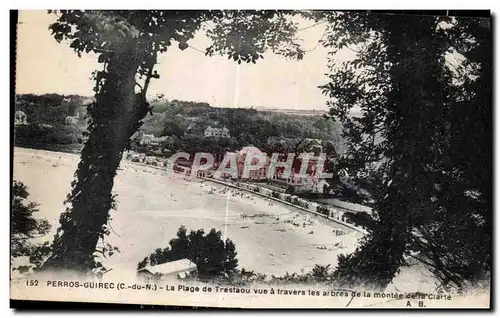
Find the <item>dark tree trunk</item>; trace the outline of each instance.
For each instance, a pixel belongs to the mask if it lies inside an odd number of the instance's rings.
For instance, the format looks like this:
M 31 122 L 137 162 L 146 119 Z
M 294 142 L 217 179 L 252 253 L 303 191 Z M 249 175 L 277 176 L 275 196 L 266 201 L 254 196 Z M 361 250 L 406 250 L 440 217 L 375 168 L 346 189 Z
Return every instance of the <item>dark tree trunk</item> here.
M 340 283 L 350 284 L 354 281 L 363 285 L 384 290 L 397 274 L 400 267 L 405 264 L 404 256 L 409 247 L 412 229 L 423 219 L 425 211 L 433 211 L 429 198 L 434 185 L 434 174 L 428 171 L 427 165 L 432 163 L 430 149 L 434 144 L 433 135 L 443 124 L 440 117 L 445 102 L 444 89 L 440 73 L 436 71 L 443 67 L 442 62 L 439 58 L 443 52 L 440 40 L 435 31 L 436 25 L 434 18 L 421 18 L 417 24 L 405 17 L 390 17 L 384 27 L 386 33 L 387 55 L 389 60 L 393 65 L 390 71 L 393 86 L 387 97 L 386 138 L 390 146 L 386 152 L 386 160 L 390 160 L 390 169 L 384 172 L 391 178 L 391 185 L 383 185 L 380 197 L 376 198 L 375 208 L 379 216 L 376 226 L 358 250 L 347 259 L 342 259 L 336 273 Z
M 67 196 L 69 205 L 65 213 L 61 214 L 59 231 L 54 240 L 52 254 L 41 269 L 62 269 L 85 272 L 98 266 L 93 258 L 99 239 L 105 236 L 109 213 L 114 204 L 112 192 L 115 175 L 124 151 L 127 147 L 131 136 L 140 126 L 140 122 L 147 112 L 141 96 L 134 93 L 136 73 L 141 62 L 134 48 L 130 48 L 119 54 L 115 53 L 108 62 L 104 81 L 96 96 L 96 101 L 89 110 L 92 121 L 89 125 L 89 135 L 81 154 L 81 159 L 75 174 L 76 179 L 72 184 L 72 192 Z

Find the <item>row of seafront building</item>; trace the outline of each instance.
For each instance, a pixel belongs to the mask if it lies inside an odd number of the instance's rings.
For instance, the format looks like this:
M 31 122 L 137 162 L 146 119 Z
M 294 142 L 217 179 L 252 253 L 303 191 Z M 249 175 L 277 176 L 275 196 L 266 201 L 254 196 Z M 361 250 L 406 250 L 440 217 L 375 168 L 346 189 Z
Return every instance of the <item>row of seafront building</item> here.
M 236 180 L 250 182 L 266 182 L 284 191 L 297 193 L 304 192 L 323 193 L 325 185 L 327 185 L 326 181 L 320 179 L 316 173 L 317 166 L 317 160 L 313 158 L 309 160 L 305 176 L 299 174 L 300 169 L 300 165 L 292 167 L 291 172 L 288 176 L 284 177 L 284 168 L 277 168 L 271 173 L 269 173 L 270 165 L 270 158 L 259 149 L 252 146 L 248 146 L 235 153 L 227 153 L 227 155 L 235 155 L 238 175 L 236 179 L 231 173 L 223 173 L 217 176 L 216 171 L 220 163 L 216 163 L 212 168 L 198 171 L 197 175 L 201 177 L 217 178 L 224 180 Z M 127 153 L 127 159 L 132 161 L 160 167 L 167 167 L 168 159 L 151 156 L 146 156 L 145 154 Z M 260 168 L 248 171 L 248 175 L 244 175 L 244 167 L 247 156 L 254 156 L 256 155 L 260 156 L 265 159 L 266 161 Z M 173 167 L 176 173 L 182 171 L 187 174 L 191 174 L 192 162 L 188 160 L 179 159 L 174 163 Z M 260 160 L 255 157 L 254 160 Z

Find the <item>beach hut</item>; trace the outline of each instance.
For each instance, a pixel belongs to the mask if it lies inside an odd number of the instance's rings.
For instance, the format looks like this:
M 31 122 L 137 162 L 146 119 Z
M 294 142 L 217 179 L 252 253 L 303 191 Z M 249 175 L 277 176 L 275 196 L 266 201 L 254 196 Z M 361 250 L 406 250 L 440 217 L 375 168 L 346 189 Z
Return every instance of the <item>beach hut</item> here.
M 138 270 L 138 276 L 148 281 L 153 281 L 162 279 L 168 277 L 175 277 L 183 279 L 192 275 L 197 272 L 197 267 L 195 263 L 191 262 L 188 258 L 175 261 L 169 262 L 153 266 L 148 265 Z

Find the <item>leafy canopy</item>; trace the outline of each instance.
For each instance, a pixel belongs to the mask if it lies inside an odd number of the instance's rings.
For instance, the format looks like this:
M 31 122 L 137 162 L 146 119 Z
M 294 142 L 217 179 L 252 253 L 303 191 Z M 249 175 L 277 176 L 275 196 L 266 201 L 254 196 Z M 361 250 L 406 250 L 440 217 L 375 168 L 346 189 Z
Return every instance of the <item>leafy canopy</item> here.
M 179 11 L 167 10 L 121 11 L 112 10 L 106 11 L 92 11 L 62 10 L 57 12 L 58 20 L 49 27 L 55 39 L 60 42 L 65 39 L 71 41 L 70 47 L 79 55 L 83 52 L 87 53 L 92 52 L 100 54 L 98 62 L 106 62 L 109 58 L 109 54 L 117 51 L 121 51 L 127 46 L 133 46 L 137 52 L 144 52 L 145 65 L 148 65 L 148 59 L 155 59 L 157 52 L 165 53 L 174 42 L 178 42 L 178 47 L 182 50 L 189 48 L 188 42 L 195 36 L 197 31 L 203 30 L 212 43 L 204 52 L 209 56 L 216 54 L 226 55 L 239 63 L 244 62 L 255 62 L 263 57 L 263 53 L 269 49 L 275 53 L 283 55 L 287 57 L 301 59 L 304 53 L 298 44 L 300 40 L 296 37 L 297 23 L 292 20 L 293 11 L 234 11 L 230 10 L 220 11 Z

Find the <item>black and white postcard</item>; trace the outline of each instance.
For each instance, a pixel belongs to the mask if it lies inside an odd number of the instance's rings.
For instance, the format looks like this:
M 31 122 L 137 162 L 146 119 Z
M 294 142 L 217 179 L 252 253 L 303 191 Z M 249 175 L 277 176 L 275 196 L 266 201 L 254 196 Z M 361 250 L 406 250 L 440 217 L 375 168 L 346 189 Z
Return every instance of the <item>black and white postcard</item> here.
M 493 169 L 492 86 L 492 18 L 400 12 L 309 10 L 89 10 L 18 11 L 15 56 L 15 93 L 12 112 L 13 166 L 11 224 L 11 300 L 25 300 L 235 308 L 489 308 L 492 270 Z

